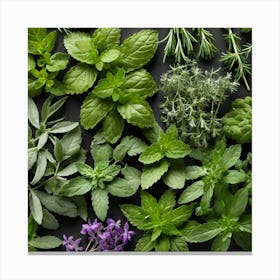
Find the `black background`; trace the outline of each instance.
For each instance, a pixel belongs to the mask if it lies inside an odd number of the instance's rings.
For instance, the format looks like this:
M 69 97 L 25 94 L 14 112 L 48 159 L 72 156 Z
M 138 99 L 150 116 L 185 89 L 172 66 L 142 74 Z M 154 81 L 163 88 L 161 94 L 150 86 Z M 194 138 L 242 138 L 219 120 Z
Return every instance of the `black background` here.
M 80 218 L 72 218 L 56 215 L 60 225 L 59 230 L 47 230 L 40 227 L 38 231 L 38 236 L 49 235 L 54 235 L 61 239 L 63 234 L 72 235 L 76 238 L 82 237 L 79 232 L 84 221 Z M 221 28 L 211 28 L 207 29 L 213 34 L 215 40 L 215 44 L 218 50 L 213 59 L 209 61 L 198 59 L 198 63 L 201 69 L 221 68 L 220 74 L 225 76 L 227 72 L 219 60 L 222 52 L 226 52 L 227 48 L 226 42 L 223 36 L 225 29 Z M 174 63 L 173 57 L 168 57 L 163 64 L 163 53 L 166 41 L 159 44 L 156 54 L 153 58 L 144 68 L 150 72 L 160 88 L 160 76 L 169 69 L 169 65 Z M 71 95 L 59 113 L 59 116 L 63 116 L 67 120 L 79 122 L 80 112 L 80 108 L 84 99 L 88 93 L 77 95 Z M 139 205 L 140 201 L 139 190 L 134 196 L 126 198 L 119 198 L 109 195 L 109 209 L 107 217 L 115 219 L 121 219 L 123 225 L 126 220 L 119 207 L 120 204 L 127 203 Z M 241 79 L 240 84 L 237 91 L 228 97 L 226 101 L 221 107 L 219 116 L 223 116 L 231 107 L 231 103 L 234 99 L 251 95 L 251 91 L 247 91 Z M 160 91 L 148 100 L 153 109 L 157 122 L 165 129 L 160 118 L 161 115 L 159 107 L 163 100 L 163 96 L 160 90 Z M 82 147 L 89 151 L 90 144 L 93 136 L 100 126 L 93 130 L 86 130 L 82 129 Z M 212 241 L 196 244 L 188 244 L 190 251 L 209 251 L 211 246 Z M 151 187 L 148 191 L 158 198 L 167 188 L 161 181 Z M 126 246 L 125 251 L 133 251 L 138 240 L 144 233 L 131 226 L 136 233 L 133 237 L 132 241 Z M 63 39 L 64 33 L 57 32 L 57 42 L 53 52 L 66 52 L 63 43 Z M 121 41 L 144 28 L 122 28 L 121 35 L 122 33 Z M 140 131 L 136 128 L 126 124 L 123 136 L 133 134 L 142 137 Z M 239 28 L 234 28 L 233 32 L 237 33 L 242 39 L 242 43 L 251 43 L 251 33 L 241 34 Z M 49 93 L 43 93 L 34 99 L 40 109 L 42 104 L 47 97 Z M 92 221 L 96 217 L 92 209 L 90 198 L 90 194 L 87 194 L 88 208 L 89 217 Z M 156 29 L 159 33 L 159 41 L 163 39 L 169 33 L 169 28 L 161 28 Z M 141 169 L 142 168 L 136 157 L 125 159 L 129 164 Z M 241 251 L 241 249 L 232 241 L 229 251 Z M 243 145 L 243 155 L 251 150 L 251 145 Z M 78 29 L 76 30 L 88 32 L 92 34 L 96 28 Z M 87 164 L 94 165 L 88 152 Z M 71 58 L 70 63 L 67 68 L 76 64 L 75 60 Z M 54 251 L 65 251 L 64 247 L 55 248 Z M 82 245 L 86 245 L 86 240 L 84 236 L 82 239 Z M 59 74 L 61 79 L 65 73 L 66 70 Z M 182 190 L 177 190 L 177 198 L 178 198 Z M 249 85 L 251 85 L 251 78 L 247 77 Z M 49 32 L 55 29 L 48 29 Z M 195 48 L 195 54 L 197 53 Z

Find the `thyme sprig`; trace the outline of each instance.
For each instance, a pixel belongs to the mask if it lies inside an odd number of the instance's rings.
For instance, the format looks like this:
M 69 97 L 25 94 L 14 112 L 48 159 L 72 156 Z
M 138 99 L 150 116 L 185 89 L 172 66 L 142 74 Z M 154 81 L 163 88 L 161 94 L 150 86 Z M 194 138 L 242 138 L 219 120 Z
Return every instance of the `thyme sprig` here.
M 237 89 L 238 83 L 231 81 L 231 74 L 228 73 L 224 78 L 219 75 L 219 70 L 203 71 L 199 68 L 195 62 L 192 62 L 188 65 L 180 65 L 174 66 L 166 73 L 161 76 L 161 89 L 164 95 L 164 101 L 161 105 L 162 111 L 162 120 L 168 127 L 172 124 L 176 124 L 181 139 L 187 143 L 192 147 L 201 147 L 206 148 L 211 140 L 220 135 L 222 129 L 221 120 L 218 115 L 220 107 L 227 97 L 228 92 L 232 93 Z
M 240 44 L 241 38 L 237 34 L 233 33 L 231 28 L 227 28 L 227 34 L 224 35 L 226 40 L 228 44 L 228 51 L 222 54 L 220 61 L 223 62 L 228 70 L 236 73 L 234 77 L 235 81 L 243 80 L 247 90 L 249 91 L 250 87 L 246 78 L 247 74 L 251 75 L 251 65 L 252 64 L 248 63 L 248 58 L 251 52 L 252 48 L 252 44 L 246 44 L 241 47 Z

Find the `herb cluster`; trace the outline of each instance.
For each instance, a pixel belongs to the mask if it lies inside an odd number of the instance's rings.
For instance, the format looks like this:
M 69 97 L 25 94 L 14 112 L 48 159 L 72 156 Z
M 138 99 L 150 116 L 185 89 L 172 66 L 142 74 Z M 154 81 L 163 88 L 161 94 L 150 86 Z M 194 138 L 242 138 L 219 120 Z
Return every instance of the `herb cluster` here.
M 235 76 L 233 82 L 231 73 L 222 76 L 220 69 L 206 71 L 199 65 L 200 59 L 211 61 L 220 51 L 215 44 L 215 32 L 204 28 L 171 28 L 165 39 L 167 43 L 163 55 L 158 51 L 159 33 L 157 29 L 143 29 L 123 39 L 122 28 L 98 28 L 91 32 L 79 29 L 66 28 L 50 31 L 45 28 L 28 28 L 28 204 L 29 208 L 28 229 L 28 250 L 64 250 L 68 252 L 115 252 L 133 250 L 140 252 L 157 251 L 162 252 L 195 250 L 195 243 L 211 243 L 207 250 L 226 252 L 236 245 L 241 250 L 250 251 L 252 246 L 252 155 L 248 146 L 252 140 L 252 97 L 234 98 L 229 112 L 222 114 L 220 109 L 226 102 L 229 95 L 239 91 L 239 80 L 243 80 L 247 86 L 246 74 L 251 73 L 248 61 L 252 45 L 241 47 L 239 38 L 231 29 L 227 29 L 226 41 L 229 45 L 228 52 L 221 59 Z M 162 75 L 158 84 L 149 71 L 155 61 L 153 57 L 159 55 L 164 62 L 168 55 L 174 55 L 176 64 L 168 65 L 171 69 Z M 164 98 L 160 107 L 164 127 L 160 127 L 154 112 L 153 100 L 159 89 Z M 79 118 L 74 121 L 65 115 L 65 111 L 73 106 L 72 100 L 79 103 Z M 81 222 L 80 231 L 63 232 L 63 220 Z M 57 37 L 64 47 L 64 52 L 57 52 Z M 252 32 L 244 28 L 240 32 Z M 112 212 L 117 206 L 118 212 Z

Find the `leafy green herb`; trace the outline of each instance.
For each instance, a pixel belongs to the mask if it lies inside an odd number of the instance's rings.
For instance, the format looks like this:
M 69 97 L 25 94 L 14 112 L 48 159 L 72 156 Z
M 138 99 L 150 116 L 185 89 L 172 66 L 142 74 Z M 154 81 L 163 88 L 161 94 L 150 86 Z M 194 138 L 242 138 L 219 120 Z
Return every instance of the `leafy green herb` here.
M 245 182 L 246 178 L 238 174 L 232 175 L 235 170 L 231 170 L 240 158 L 241 154 L 241 145 L 239 144 L 230 146 L 229 148 L 226 148 L 226 142 L 224 138 L 215 142 L 215 146 L 210 150 L 205 151 L 195 150 L 190 154 L 190 156 L 202 162 L 202 168 L 193 165 L 191 169 L 187 166 L 186 173 L 186 177 L 192 179 L 201 177 L 202 179 L 187 187 L 183 192 L 179 198 L 178 203 L 181 204 L 187 203 L 196 199 L 202 196 L 200 206 L 196 210 L 196 215 L 203 215 L 210 211 L 212 198 L 215 188 L 221 184 Z M 194 176 L 190 176 L 190 174 L 194 175 L 191 171 L 195 169 L 198 171 Z M 235 176 L 233 181 L 228 180 L 230 175 Z
M 222 130 L 221 120 L 218 116 L 221 104 L 226 100 L 228 92 L 233 93 L 236 89 L 238 84 L 235 82 L 231 82 L 231 74 L 224 77 L 219 76 L 219 70 L 205 71 L 203 72 L 194 61 L 190 66 L 184 65 L 172 67 L 168 72 L 162 75 L 161 80 L 162 85 L 161 89 L 164 94 L 165 101 L 161 104 L 162 112 L 162 119 L 167 125 L 176 124 L 181 139 L 192 147 L 202 147 L 206 148 L 211 141 L 220 135 Z
M 237 34 L 233 33 L 231 29 L 229 27 L 227 30 L 227 35 L 226 33 L 225 38 L 228 44 L 228 50 L 227 52 L 222 54 L 220 61 L 223 62 L 228 70 L 231 71 L 235 72 L 235 76 L 234 77 L 235 81 L 239 81 L 241 79 L 243 80 L 246 87 L 249 92 L 250 88 L 250 87 L 247 81 L 246 76 L 247 75 L 251 75 L 251 66 L 248 62 L 248 58 L 251 52 L 252 48 L 251 44 L 247 44 L 241 47 L 240 44 L 241 39 Z
M 191 215 L 196 204 L 186 205 L 174 209 L 176 203 L 175 198 L 175 194 L 173 190 L 167 190 L 161 197 L 158 202 L 156 200 L 152 195 L 145 191 L 141 191 L 141 207 L 133 205 L 125 204 L 121 205 L 121 210 L 132 225 L 145 232 L 142 238 L 140 238 L 136 246 L 136 251 L 150 251 L 154 249 L 157 251 L 168 251 L 172 249 L 176 251 L 189 251 L 186 242 L 179 229 L 184 225 Z
M 120 197 L 127 197 L 133 195 L 137 190 L 140 184 L 140 173 L 137 169 L 127 166 L 123 167 L 115 162 L 111 162 L 113 151 L 112 147 L 108 144 L 96 144 L 93 139 L 91 147 L 91 152 L 94 163 L 94 168 L 84 163 L 76 163 L 76 167 L 81 175 L 72 179 L 60 188 L 59 193 L 61 195 L 69 197 L 81 196 L 91 191 L 92 205 L 96 215 L 100 220 L 104 221 L 107 215 L 109 200 L 109 194 Z
M 238 98 L 232 102 L 232 110 L 223 116 L 222 121 L 223 126 L 223 130 L 226 136 L 236 141 L 241 144 L 250 143 L 252 138 L 252 97 L 248 96 L 242 99 Z
M 197 56 L 202 58 L 206 60 L 213 59 L 213 58 L 215 54 L 218 50 L 215 46 L 213 40 L 214 42 L 213 36 L 209 31 L 204 28 L 197 28 L 197 34 L 199 47 L 198 54 Z
M 141 177 L 141 186 L 144 190 L 150 187 L 156 182 L 164 175 L 163 179 L 166 185 L 172 188 L 177 189 L 184 187 L 185 179 L 185 174 L 184 163 L 182 159 L 191 152 L 189 146 L 181 141 L 178 140 L 178 134 L 177 129 L 174 125 L 169 127 L 166 133 L 162 133 L 158 141 L 147 147 L 139 157 L 139 161 L 145 165 Z

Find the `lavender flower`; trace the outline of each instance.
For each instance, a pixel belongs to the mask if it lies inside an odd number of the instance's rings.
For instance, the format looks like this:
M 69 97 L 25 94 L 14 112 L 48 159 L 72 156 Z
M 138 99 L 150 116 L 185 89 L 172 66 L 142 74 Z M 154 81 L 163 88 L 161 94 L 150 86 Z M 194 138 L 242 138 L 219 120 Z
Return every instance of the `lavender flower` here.
M 97 218 L 92 224 L 89 218 L 87 224 L 83 224 L 80 232 L 82 235 L 86 235 L 87 234 L 91 236 L 91 237 L 95 236 L 95 233 L 97 233 L 101 231 L 103 227 L 102 223 L 98 222 L 97 223 Z
M 62 244 L 66 247 L 66 251 L 82 251 L 83 249 L 83 247 L 79 246 L 80 244 L 81 238 L 74 240 L 74 237 L 73 236 L 69 236 L 68 239 L 66 235 L 63 235 L 63 240 Z

